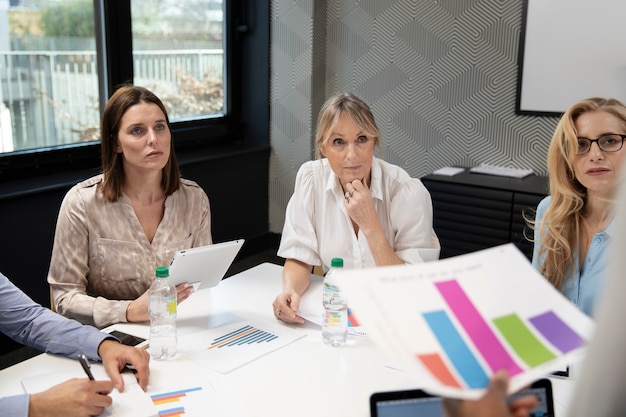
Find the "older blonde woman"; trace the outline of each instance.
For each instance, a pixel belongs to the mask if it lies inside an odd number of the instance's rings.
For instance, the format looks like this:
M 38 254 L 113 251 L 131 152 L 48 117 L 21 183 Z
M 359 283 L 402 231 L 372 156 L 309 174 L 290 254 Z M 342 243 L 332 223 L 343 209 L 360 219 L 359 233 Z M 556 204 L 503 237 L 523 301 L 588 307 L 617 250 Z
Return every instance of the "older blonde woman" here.
M 548 169 L 550 181 L 550 194 L 538 206 L 536 215 L 533 263 L 544 276 L 569 299 L 588 315 L 593 315 L 595 300 L 602 287 L 606 262 L 606 247 L 610 242 L 613 231 L 613 219 L 615 214 L 614 199 L 623 176 L 624 154 L 623 142 L 626 137 L 626 106 L 614 99 L 590 98 L 576 103 L 569 108 L 562 117 L 553 136 L 548 153 Z
M 304 323 L 303 319 L 297 315 L 301 295 L 308 289 L 312 265 L 322 265 L 328 268 L 333 257 L 343 257 L 345 268 L 360 268 L 421 262 L 438 259 L 440 246 L 432 227 L 432 205 L 429 193 L 419 180 L 412 178 L 401 168 L 374 157 L 375 148 L 380 146 L 380 134 L 370 108 L 360 99 L 352 94 L 339 93 L 333 96 L 325 103 L 319 114 L 315 141 L 318 159 L 304 163 L 298 171 L 294 193 L 289 202 L 278 255 L 286 258 L 283 275 L 283 291 L 273 302 L 274 313 L 277 318 L 290 323 Z

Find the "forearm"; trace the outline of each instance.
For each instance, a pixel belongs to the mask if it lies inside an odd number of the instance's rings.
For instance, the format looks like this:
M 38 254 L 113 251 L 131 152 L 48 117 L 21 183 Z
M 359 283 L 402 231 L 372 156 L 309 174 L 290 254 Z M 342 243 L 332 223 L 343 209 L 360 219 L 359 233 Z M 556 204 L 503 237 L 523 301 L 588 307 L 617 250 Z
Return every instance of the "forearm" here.
M 307 290 L 310 284 L 310 275 L 312 266 L 294 259 L 286 259 L 283 270 L 283 288 L 285 291 L 292 290 L 298 294 L 301 295 Z
M 395 252 L 388 240 L 382 228 L 378 222 L 375 226 L 367 229 L 361 229 L 366 238 L 373 257 L 375 262 L 376 266 L 380 266 L 401 265 L 405 263 Z

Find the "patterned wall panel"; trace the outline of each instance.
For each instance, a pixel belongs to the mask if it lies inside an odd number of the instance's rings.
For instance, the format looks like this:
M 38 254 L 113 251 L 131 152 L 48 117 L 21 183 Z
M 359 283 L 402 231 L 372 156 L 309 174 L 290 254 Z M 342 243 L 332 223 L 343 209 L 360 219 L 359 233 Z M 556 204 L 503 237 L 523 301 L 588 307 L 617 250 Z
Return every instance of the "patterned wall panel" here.
M 290 80 L 287 68 L 294 68 L 301 49 L 311 47 L 314 51 L 307 51 L 308 57 L 324 55 L 325 69 L 311 67 L 308 76 L 325 80 L 322 89 L 326 98 L 337 91 L 353 91 L 371 105 L 383 136 L 385 159 L 403 167 L 414 177 L 421 177 L 440 167 L 452 165 L 470 167 L 482 162 L 506 166 L 530 168 L 539 174 L 545 174 L 545 154 L 558 119 L 551 117 L 521 116 L 515 114 L 517 79 L 517 58 L 522 16 L 522 1 L 496 0 L 406 0 L 314 1 L 315 6 L 325 4 L 326 31 L 311 30 L 312 24 L 294 24 L 286 20 L 292 9 L 304 10 L 297 1 L 275 0 L 273 22 L 280 18 L 280 25 L 272 28 L 272 144 L 273 152 L 270 191 L 270 227 L 273 232 L 281 232 L 286 202 L 293 189 L 297 167 L 307 159 L 306 148 L 310 150 L 316 114 L 305 115 L 295 109 L 316 112 L 320 105 L 295 100 L 288 87 L 276 85 Z M 277 111 L 292 113 L 304 126 L 297 136 L 284 133 Z M 306 86 L 297 96 L 306 101 L 306 88 L 315 84 L 307 80 Z M 322 43 L 315 35 L 324 36 Z
M 293 191 L 294 173 L 301 164 L 311 158 L 311 116 L 313 112 L 311 108 L 312 97 L 311 90 L 313 51 L 312 45 L 313 33 L 313 0 L 292 2 L 294 1 L 271 1 L 271 71 L 270 90 L 271 110 L 270 131 L 272 147 L 269 178 L 270 210 L 270 224 L 277 224 L 280 230 L 284 221 L 284 211 L 289 198 Z M 273 225 L 270 230 L 275 231 Z

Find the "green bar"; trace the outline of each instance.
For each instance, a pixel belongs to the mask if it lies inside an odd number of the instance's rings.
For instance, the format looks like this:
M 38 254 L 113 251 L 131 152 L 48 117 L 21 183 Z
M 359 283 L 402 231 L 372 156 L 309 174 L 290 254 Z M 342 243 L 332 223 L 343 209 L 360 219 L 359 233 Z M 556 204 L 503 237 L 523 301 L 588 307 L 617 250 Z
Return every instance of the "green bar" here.
M 557 357 L 541 343 L 516 314 L 512 314 L 504 316 L 492 320 L 500 332 L 519 357 L 527 364 L 531 367 L 534 367 Z

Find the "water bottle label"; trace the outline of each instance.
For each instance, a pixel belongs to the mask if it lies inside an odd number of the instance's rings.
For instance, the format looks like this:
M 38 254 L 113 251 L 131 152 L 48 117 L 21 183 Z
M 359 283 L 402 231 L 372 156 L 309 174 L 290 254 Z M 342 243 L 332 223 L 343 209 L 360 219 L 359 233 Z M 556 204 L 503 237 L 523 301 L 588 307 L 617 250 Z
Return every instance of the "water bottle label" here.
M 176 315 L 177 311 L 177 302 L 175 297 L 173 300 L 169 300 L 167 303 L 167 311 L 170 316 L 175 315 Z
M 337 312 L 328 312 L 327 319 L 326 317 L 327 322 L 326 323 L 328 328 L 337 327 L 343 325 L 342 314 L 343 313 Z

